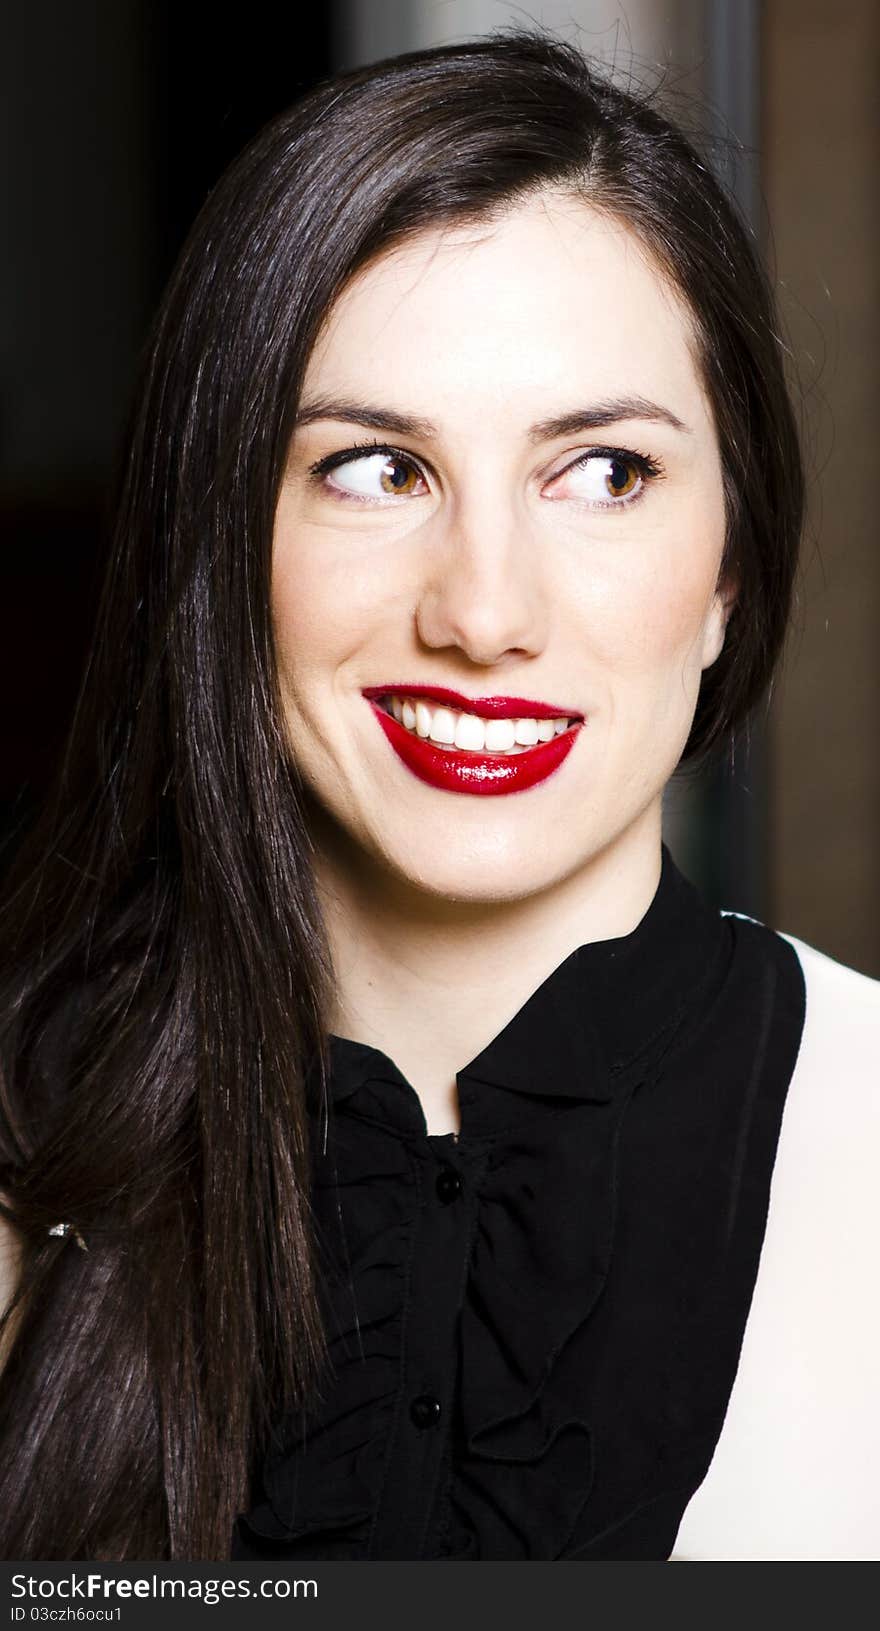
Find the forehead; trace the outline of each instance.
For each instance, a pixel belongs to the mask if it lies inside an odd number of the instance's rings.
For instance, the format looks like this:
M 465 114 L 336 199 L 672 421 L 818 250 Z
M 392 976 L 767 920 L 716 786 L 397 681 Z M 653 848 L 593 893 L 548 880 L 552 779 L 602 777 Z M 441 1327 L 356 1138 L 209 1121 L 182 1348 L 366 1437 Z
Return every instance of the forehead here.
M 439 420 L 445 410 L 480 424 L 486 411 L 514 419 L 520 409 L 532 420 L 544 405 L 549 415 L 563 398 L 642 396 L 659 401 L 694 427 L 711 419 L 699 373 L 692 316 L 659 265 L 630 228 L 578 199 L 556 194 L 538 194 L 490 222 L 424 232 L 377 259 L 355 277 L 332 307 L 309 361 L 305 391 L 353 393 Z

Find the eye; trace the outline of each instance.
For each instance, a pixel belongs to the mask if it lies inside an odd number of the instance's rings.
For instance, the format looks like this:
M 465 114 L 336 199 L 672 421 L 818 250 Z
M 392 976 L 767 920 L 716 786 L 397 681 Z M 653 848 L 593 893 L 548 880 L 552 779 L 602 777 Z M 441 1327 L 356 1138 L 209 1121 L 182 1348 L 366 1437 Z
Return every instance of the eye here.
M 323 486 L 339 496 L 367 502 L 389 498 L 419 496 L 427 489 L 420 469 L 410 457 L 392 448 L 370 444 L 368 450 L 349 448 L 332 455 L 311 467 L 310 473 Z
M 619 449 L 602 449 L 591 449 L 571 464 L 554 479 L 553 486 L 557 487 L 564 482 L 566 491 L 561 496 L 583 501 L 598 508 L 619 507 L 640 497 L 649 479 L 661 473 L 659 464 L 648 456 Z

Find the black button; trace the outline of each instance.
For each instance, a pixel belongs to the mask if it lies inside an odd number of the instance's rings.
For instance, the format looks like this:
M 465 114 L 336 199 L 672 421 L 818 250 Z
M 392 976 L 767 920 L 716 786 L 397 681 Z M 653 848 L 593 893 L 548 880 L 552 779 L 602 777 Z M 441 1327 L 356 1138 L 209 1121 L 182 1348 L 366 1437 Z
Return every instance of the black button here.
M 435 1397 L 429 1394 L 422 1394 L 412 1399 L 410 1407 L 410 1417 L 417 1428 L 424 1429 L 436 1425 L 441 1413 L 440 1401 Z
M 436 1192 L 441 1202 L 446 1205 L 460 1195 L 462 1187 L 462 1179 L 452 1166 L 445 1166 L 440 1172 L 436 1180 Z

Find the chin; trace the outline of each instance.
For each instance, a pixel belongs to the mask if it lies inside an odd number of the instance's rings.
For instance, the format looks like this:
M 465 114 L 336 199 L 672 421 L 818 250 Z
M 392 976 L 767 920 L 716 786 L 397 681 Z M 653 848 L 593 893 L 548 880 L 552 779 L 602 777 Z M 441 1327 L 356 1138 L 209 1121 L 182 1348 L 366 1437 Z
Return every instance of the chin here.
M 490 906 L 516 902 L 541 893 L 555 884 L 564 873 L 564 868 L 550 873 L 527 870 L 515 856 L 496 858 L 493 865 L 473 854 L 456 865 L 448 859 L 440 869 L 428 862 L 423 866 L 386 856 L 385 860 L 399 879 L 412 889 L 434 900 L 452 903 Z

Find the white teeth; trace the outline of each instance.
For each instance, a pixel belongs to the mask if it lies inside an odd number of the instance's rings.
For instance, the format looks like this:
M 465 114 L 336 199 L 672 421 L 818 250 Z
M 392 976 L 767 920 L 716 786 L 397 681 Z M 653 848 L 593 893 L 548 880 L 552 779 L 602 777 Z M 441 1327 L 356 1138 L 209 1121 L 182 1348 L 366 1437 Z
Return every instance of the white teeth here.
M 470 713 L 460 713 L 442 706 L 432 706 L 423 700 L 394 695 L 386 699 L 386 705 L 392 716 L 408 730 L 441 746 L 469 751 L 517 752 L 540 742 L 547 742 L 568 729 L 568 718 L 562 716 L 549 719 L 483 719 Z
M 441 707 L 434 710 L 430 731 L 430 740 L 442 745 L 453 745 L 455 740 L 455 733 L 456 719 L 452 711 L 446 708 Z
M 455 724 L 454 737 L 454 744 L 457 748 L 482 751 L 485 745 L 485 735 L 486 727 L 481 719 L 475 716 L 467 714 L 460 714 Z
M 516 741 L 515 722 L 510 719 L 494 719 L 486 722 L 485 727 L 485 748 L 489 751 L 503 751 L 512 749 Z
M 515 741 L 522 745 L 534 745 L 539 741 L 537 720 L 527 718 L 515 720 Z

